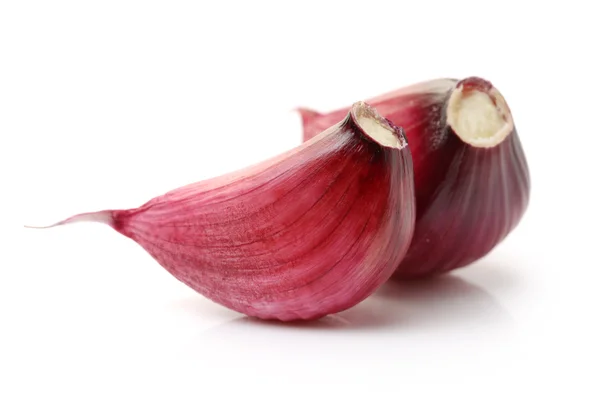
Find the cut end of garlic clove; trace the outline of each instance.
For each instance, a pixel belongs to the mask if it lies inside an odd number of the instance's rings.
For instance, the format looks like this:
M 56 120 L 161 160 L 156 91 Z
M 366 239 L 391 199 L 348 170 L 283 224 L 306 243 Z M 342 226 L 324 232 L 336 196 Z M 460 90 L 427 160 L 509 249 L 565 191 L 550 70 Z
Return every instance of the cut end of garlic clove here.
M 458 82 L 448 101 L 447 110 L 447 123 L 461 140 L 474 147 L 491 148 L 501 143 L 514 129 L 514 125 L 509 107 L 500 92 L 488 81 L 475 77 L 471 77 Z
M 380 115 L 375 109 L 364 102 L 356 102 L 351 109 L 351 114 L 352 118 L 363 134 L 382 146 L 387 147 L 400 149 L 404 148 L 407 144 L 406 138 L 402 128 L 394 126 L 391 122 Z

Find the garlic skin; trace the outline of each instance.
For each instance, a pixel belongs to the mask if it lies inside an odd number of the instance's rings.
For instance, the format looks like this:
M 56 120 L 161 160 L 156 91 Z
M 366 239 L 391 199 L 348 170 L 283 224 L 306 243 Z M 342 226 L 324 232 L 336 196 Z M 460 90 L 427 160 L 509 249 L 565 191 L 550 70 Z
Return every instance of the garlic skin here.
M 394 277 L 400 279 L 421 278 L 443 273 L 468 265 L 486 255 L 516 227 L 527 209 L 530 193 L 530 175 L 525 155 L 515 127 L 509 107 L 500 92 L 489 82 L 477 77 L 471 77 L 460 81 L 455 79 L 438 79 L 420 83 L 368 100 L 385 118 L 404 128 L 413 158 L 414 165 L 417 217 L 414 236 L 407 255 L 399 265 Z M 326 114 L 307 109 L 298 109 L 303 119 L 305 140 L 309 139 L 320 129 L 347 111 L 341 110 Z
M 254 317 L 279 320 L 314 319 L 352 307 L 363 300 L 389 279 L 406 253 L 413 233 L 415 220 L 414 181 L 411 156 L 402 130 L 390 124 L 365 103 L 359 101 L 340 121 L 301 146 L 253 167 L 220 177 L 185 186 L 153 199 L 136 209 L 102 211 L 77 215 L 52 226 L 81 221 L 94 221 L 106 223 L 122 234 L 136 241 L 176 278 L 208 298 L 229 308 Z

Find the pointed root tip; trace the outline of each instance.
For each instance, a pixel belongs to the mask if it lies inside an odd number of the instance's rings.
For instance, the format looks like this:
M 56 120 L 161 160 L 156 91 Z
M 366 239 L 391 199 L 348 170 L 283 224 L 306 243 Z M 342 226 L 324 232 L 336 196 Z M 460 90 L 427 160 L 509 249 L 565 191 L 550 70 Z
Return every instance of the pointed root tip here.
M 62 221 L 60 222 L 49 225 L 43 226 L 25 225 L 24 224 L 24 228 L 29 229 L 48 229 L 62 224 Z
M 302 107 L 298 107 L 293 110 L 299 114 L 300 114 L 300 116 L 304 125 L 308 124 L 309 123 L 315 118 L 316 118 L 322 115 L 318 112 L 311 109 L 306 108 Z
M 28 225 L 24 225 L 25 228 L 30 229 L 47 229 L 62 225 L 73 223 L 82 222 L 97 222 L 104 223 L 112 227 L 114 223 L 113 214 L 111 210 L 105 210 L 103 211 L 93 212 L 78 214 L 58 222 L 49 225 L 43 226 Z

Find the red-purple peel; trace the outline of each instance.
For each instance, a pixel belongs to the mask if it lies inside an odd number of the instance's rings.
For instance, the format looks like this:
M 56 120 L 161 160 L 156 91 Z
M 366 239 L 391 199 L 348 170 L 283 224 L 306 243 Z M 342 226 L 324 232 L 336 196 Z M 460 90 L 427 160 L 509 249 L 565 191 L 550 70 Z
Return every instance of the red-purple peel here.
M 527 207 L 530 193 L 530 177 L 527 162 L 508 105 L 498 90 L 489 82 L 475 76 L 460 81 L 453 79 L 439 79 L 421 83 L 392 92 L 368 101 L 380 114 L 405 130 L 413 158 L 414 165 L 417 218 L 413 240 L 407 254 L 394 275 L 398 278 L 416 278 L 442 273 L 465 266 L 487 254 L 513 230 L 521 219 Z M 347 113 L 344 109 L 325 114 L 306 109 L 299 109 L 303 119 L 305 141 Z
M 388 280 L 406 253 L 413 233 L 415 217 L 414 184 L 411 156 L 401 129 L 391 125 L 366 104 L 359 102 L 324 131 L 299 147 L 258 165 L 235 173 L 186 186 L 153 199 L 136 209 L 102 211 L 77 215 L 55 225 L 81 221 L 102 221 L 138 243 L 175 277 L 210 299 L 234 310 L 259 318 L 284 320 L 313 319 L 344 310 L 360 302 Z

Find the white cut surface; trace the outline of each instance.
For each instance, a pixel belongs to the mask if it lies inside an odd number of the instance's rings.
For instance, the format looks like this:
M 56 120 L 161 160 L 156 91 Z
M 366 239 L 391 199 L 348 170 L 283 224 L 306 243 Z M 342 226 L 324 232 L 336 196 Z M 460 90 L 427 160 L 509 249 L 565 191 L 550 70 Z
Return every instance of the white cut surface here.
M 512 119 L 504 101 L 499 93 L 494 93 L 496 100 L 496 105 L 492 100 L 489 94 L 478 91 L 472 91 L 465 93 L 461 90 L 457 90 L 452 96 L 449 102 L 448 111 L 448 123 L 462 140 L 471 145 L 477 147 L 493 147 L 503 141 L 513 129 Z
M 364 132 L 375 141 L 385 147 L 397 148 L 401 148 L 403 147 L 395 131 L 384 125 L 376 118 L 368 115 L 359 115 L 357 118 L 357 122 Z

